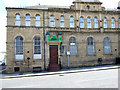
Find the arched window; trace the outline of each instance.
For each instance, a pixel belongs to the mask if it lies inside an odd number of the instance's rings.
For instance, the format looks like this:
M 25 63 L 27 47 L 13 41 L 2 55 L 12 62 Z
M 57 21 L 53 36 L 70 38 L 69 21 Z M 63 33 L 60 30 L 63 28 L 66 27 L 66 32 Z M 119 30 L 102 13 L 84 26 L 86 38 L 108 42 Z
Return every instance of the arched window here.
M 104 18 L 103 21 L 103 27 L 106 28 L 107 28 L 107 18 Z
M 93 38 L 91 37 L 90 36 L 87 40 L 87 47 L 88 55 L 95 55 L 95 43 Z
M 26 26 L 30 26 L 30 19 L 31 21 L 30 16 L 29 14 L 26 14 Z
M 36 15 L 35 20 L 35 26 L 40 26 L 40 15 Z
M 70 27 L 74 27 L 74 17 L 72 15 L 70 18 Z
M 77 54 L 77 50 L 76 39 L 75 37 L 71 37 L 69 40 L 69 50 L 71 55 L 73 55 Z
M 118 22 L 119 24 L 119 29 L 120 27 L 120 17 Z
M 84 28 L 84 18 L 82 17 L 80 17 L 80 28 Z
M 91 18 L 89 16 L 87 19 L 87 28 L 91 28 Z
M 115 21 L 113 17 L 111 19 L 111 28 L 115 28 Z
M 19 36 L 15 38 L 15 59 L 18 60 L 23 60 L 24 58 L 24 39 L 20 36 Z
M 20 14 L 16 14 L 15 19 L 15 26 L 20 26 Z
M 60 19 L 60 27 L 64 27 L 64 16 L 61 16 Z
M 54 16 L 50 16 L 50 27 L 55 27 L 55 23 Z
M 94 28 L 98 28 L 98 20 L 96 16 L 94 19 Z
M 36 59 L 42 59 L 42 42 L 40 37 L 39 36 L 35 36 L 33 40 L 33 58 Z
M 104 40 L 104 54 L 111 54 L 112 52 L 112 47 L 111 42 L 109 37 L 105 37 Z

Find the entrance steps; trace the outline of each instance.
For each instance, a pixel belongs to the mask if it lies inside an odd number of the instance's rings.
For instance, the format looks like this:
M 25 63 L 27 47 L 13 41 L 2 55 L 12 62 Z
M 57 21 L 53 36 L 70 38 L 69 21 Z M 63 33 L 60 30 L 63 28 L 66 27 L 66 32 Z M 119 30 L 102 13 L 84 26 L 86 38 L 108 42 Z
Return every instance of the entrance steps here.
M 49 64 L 49 71 L 59 71 L 60 69 L 60 65 L 58 64 Z

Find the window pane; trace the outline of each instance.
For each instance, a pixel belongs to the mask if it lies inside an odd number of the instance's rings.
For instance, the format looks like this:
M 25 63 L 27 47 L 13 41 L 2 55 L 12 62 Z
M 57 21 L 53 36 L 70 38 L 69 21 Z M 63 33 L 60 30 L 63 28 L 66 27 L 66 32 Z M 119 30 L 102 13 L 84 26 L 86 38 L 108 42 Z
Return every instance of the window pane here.
M 30 26 L 30 15 L 28 13 L 26 16 L 26 26 Z
M 36 26 L 40 26 L 40 15 L 36 15 L 35 27 Z
M 20 26 L 20 21 L 15 20 L 17 21 L 15 21 L 15 26 Z
M 72 37 L 69 39 L 69 45 L 72 45 L 70 43 L 75 43 L 76 45 L 76 38 L 74 37 Z
M 89 16 L 87 19 L 87 28 L 91 28 L 91 18 Z
M 17 36 L 19 37 L 16 37 L 15 42 L 15 51 L 16 49 L 15 54 L 16 55 L 22 55 L 23 53 L 24 42 L 22 37 L 21 36 Z
M 94 39 L 91 37 L 90 36 L 87 40 L 87 43 L 88 55 L 94 55 L 95 53 L 95 48 Z
M 71 45 L 70 44 L 69 49 L 71 55 L 77 54 L 77 46 L 75 45 Z
M 96 16 L 94 19 L 94 28 L 98 28 L 98 21 Z
M 72 15 L 70 18 L 70 27 L 74 27 L 74 17 Z
M 80 17 L 80 28 L 84 28 L 84 18 L 82 17 Z
M 51 16 L 50 19 L 50 27 L 55 27 L 55 25 L 54 16 Z
M 77 49 L 76 42 L 76 38 L 75 37 L 71 37 L 69 40 L 69 48 L 70 54 L 77 54 Z
M 66 47 L 62 45 L 61 48 L 61 55 L 65 55 L 66 53 Z
M 107 54 L 111 54 L 112 52 L 112 48 L 110 39 L 107 37 L 105 38 L 104 39 L 104 53 Z
M 111 18 L 111 28 L 115 28 L 115 23 L 114 18 Z
M 18 14 L 16 14 L 16 18 L 14 19 L 19 20 L 20 20 L 20 15 Z
M 104 18 L 103 23 L 104 28 L 107 28 L 107 20 L 108 19 Z
M 40 37 L 36 36 L 33 41 L 34 51 L 33 53 L 36 54 L 41 54 L 41 41 Z
M 40 20 L 40 15 L 36 15 L 36 20 Z
M 26 21 L 26 26 L 30 26 L 30 21 Z
M 61 16 L 61 21 L 64 21 L 64 16 Z
M 15 26 L 20 26 L 20 15 L 18 14 L 16 14 L 15 21 Z
M 40 21 L 36 21 L 35 24 L 35 26 L 40 26 Z
M 26 16 L 26 20 L 30 20 L 30 15 L 28 13 Z
M 54 22 L 50 22 L 50 26 L 53 27 L 55 26 Z
M 64 27 L 64 22 L 61 22 L 60 25 L 60 27 Z
M 64 16 L 61 16 L 60 21 L 60 27 L 64 27 Z
M 54 21 L 54 16 L 51 16 L 50 19 L 50 21 Z
M 74 23 L 72 21 L 70 24 L 70 27 L 74 27 Z

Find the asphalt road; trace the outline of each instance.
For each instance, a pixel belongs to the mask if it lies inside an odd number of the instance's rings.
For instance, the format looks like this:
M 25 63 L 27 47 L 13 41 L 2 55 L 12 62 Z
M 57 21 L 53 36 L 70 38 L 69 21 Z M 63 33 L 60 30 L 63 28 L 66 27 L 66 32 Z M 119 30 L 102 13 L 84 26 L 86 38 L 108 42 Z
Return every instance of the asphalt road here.
M 2 82 L 2 88 L 118 88 L 118 69 L 111 69 L 109 70 L 93 71 L 89 72 L 85 72 L 73 73 L 67 74 L 51 75 L 45 76 L 29 77 L 17 78 L 3 79 Z

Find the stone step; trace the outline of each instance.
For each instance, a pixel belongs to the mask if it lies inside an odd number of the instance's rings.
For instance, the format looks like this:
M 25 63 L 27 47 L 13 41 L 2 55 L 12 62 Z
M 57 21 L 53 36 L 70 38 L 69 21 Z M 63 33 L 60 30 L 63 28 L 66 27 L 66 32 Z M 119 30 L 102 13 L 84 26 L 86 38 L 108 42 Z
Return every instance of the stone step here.
M 60 69 L 60 65 L 58 64 L 49 64 L 49 71 L 59 71 Z

